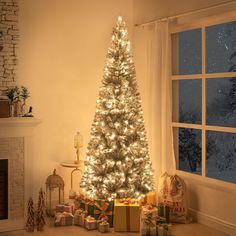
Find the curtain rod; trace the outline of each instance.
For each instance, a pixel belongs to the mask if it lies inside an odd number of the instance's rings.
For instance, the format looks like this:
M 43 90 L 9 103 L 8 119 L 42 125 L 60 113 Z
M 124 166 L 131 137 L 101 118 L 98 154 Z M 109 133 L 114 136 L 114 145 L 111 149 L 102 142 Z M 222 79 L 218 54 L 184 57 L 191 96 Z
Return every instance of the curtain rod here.
M 139 24 L 134 24 L 135 27 L 150 25 L 151 24 L 162 21 L 165 21 L 177 18 L 190 15 L 196 13 L 204 11 L 215 8 L 222 6 L 228 5 L 234 3 L 236 3 L 236 1 L 235 0 L 231 0 L 223 3 L 213 5 L 208 7 L 195 10 L 187 12 L 186 12 L 179 14 L 167 17 L 159 18 L 154 20 Z

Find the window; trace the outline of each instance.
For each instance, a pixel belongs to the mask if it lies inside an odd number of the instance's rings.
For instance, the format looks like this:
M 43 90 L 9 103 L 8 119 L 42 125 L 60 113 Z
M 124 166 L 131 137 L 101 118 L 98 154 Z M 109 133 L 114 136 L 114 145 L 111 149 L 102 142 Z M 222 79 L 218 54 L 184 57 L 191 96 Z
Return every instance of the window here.
M 174 147 L 178 170 L 201 176 L 204 178 L 211 178 L 232 183 L 236 183 L 236 21 L 219 24 L 202 24 L 197 28 L 179 31 L 171 34 L 172 50 L 172 122 L 174 140 Z

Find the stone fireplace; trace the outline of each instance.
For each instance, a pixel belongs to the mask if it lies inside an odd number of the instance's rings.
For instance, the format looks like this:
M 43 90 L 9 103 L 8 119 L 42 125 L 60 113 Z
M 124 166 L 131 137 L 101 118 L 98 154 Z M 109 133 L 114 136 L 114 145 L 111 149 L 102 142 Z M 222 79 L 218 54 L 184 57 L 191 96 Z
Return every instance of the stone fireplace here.
M 19 229 L 23 229 L 27 210 L 27 202 L 29 197 L 32 196 L 33 176 L 32 167 L 34 150 L 33 145 L 33 128 L 40 123 L 40 120 L 33 118 L 2 118 L 0 121 L 0 232 Z

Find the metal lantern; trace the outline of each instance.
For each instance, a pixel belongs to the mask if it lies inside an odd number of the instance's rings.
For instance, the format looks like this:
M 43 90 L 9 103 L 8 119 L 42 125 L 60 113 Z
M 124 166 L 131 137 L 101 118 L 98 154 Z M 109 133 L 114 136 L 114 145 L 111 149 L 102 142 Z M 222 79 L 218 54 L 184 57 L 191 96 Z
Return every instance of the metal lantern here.
M 46 181 L 46 211 L 48 216 L 54 216 L 55 212 L 56 205 L 60 204 L 64 202 L 64 181 L 60 175 L 56 174 L 56 169 L 54 169 L 53 174 L 49 176 L 48 177 Z

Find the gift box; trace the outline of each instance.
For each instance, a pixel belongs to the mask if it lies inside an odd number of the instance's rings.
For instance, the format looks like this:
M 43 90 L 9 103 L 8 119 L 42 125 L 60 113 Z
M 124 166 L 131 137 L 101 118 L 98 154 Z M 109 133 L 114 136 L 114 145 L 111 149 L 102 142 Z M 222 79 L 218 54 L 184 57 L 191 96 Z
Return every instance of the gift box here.
M 117 199 L 115 200 L 114 209 L 114 230 L 120 232 L 139 232 L 140 230 L 140 205 L 138 202 L 131 200 L 126 201 Z
M 104 233 L 109 231 L 109 223 L 107 221 L 103 220 L 97 223 L 98 229 L 99 232 Z
M 156 220 L 157 214 L 157 208 L 153 207 L 153 209 L 148 209 L 143 207 L 144 209 L 144 210 L 142 209 L 141 221 L 140 226 L 141 235 L 144 236 L 156 236 L 157 234 Z
M 56 206 L 55 210 L 57 214 L 58 212 L 62 213 L 65 212 L 72 213 L 73 215 L 74 211 L 74 205 L 72 205 L 68 203 L 64 204 L 60 204 L 56 205 Z
M 73 218 L 74 218 L 72 214 L 67 212 L 62 212 L 64 213 L 58 212 L 57 212 L 55 216 L 55 218 L 54 225 L 57 226 L 69 226 L 73 225 Z
M 148 205 L 142 206 L 141 210 L 142 214 L 141 212 L 141 218 L 145 218 L 146 215 L 151 214 L 153 218 L 154 217 L 158 216 L 158 208 L 152 205 L 146 204 Z
M 158 214 L 160 217 L 164 217 L 166 219 L 166 223 L 170 223 L 172 209 L 167 205 L 165 205 L 159 204 L 158 207 Z
M 94 215 L 95 219 L 100 220 L 102 219 L 108 221 L 110 227 L 113 227 L 113 219 L 114 207 L 114 203 L 113 201 L 97 200 L 96 199 L 94 206 Z
M 85 218 L 88 216 L 88 212 L 83 210 L 84 209 L 79 209 L 81 210 L 76 210 L 74 217 L 74 225 L 80 226 L 84 227 Z
M 88 198 L 85 198 L 81 200 L 80 203 L 80 208 L 83 209 L 88 212 L 88 215 L 94 217 L 94 211 L 95 207 L 94 204 L 94 200 L 92 200 Z
M 95 218 L 90 216 L 89 216 L 85 218 L 84 225 L 87 230 L 93 230 L 97 229 L 97 222 Z

